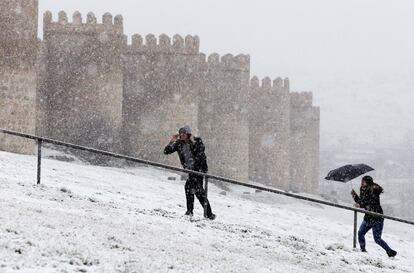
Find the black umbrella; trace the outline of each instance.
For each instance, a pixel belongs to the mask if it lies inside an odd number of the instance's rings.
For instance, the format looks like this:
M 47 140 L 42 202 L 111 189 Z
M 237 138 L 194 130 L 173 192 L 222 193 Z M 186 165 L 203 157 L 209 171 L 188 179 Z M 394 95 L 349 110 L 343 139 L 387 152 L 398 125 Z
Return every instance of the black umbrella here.
M 351 165 L 346 165 L 339 168 L 333 170 L 329 172 L 327 176 L 324 178 L 327 180 L 331 180 L 341 182 L 347 182 L 353 179 L 366 173 L 374 170 L 373 168 L 365 164 L 355 164 Z

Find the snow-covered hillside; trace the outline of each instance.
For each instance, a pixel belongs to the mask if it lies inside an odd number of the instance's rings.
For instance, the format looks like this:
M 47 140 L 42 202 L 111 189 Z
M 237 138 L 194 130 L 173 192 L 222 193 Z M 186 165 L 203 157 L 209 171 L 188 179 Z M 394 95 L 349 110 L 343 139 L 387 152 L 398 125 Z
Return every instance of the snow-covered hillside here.
M 233 186 L 225 196 L 215 185 L 210 187 L 210 200 L 217 219 L 213 221 L 202 219 L 202 208 L 197 204 L 193 219 L 183 217 L 185 202 L 183 183 L 176 175 L 160 170 L 146 167 L 122 169 L 92 166 L 48 160 L 43 161 L 42 185 L 35 187 L 36 170 L 36 158 L 0 152 L 0 272 L 46 273 L 51 272 L 109 272 L 289 272 L 414 272 L 414 227 L 389 221 L 385 223 L 384 238 L 400 255 L 390 260 L 368 235 L 368 254 L 352 250 L 352 213 L 333 208 L 324 207 L 265 193 Z M 174 175 L 178 180 L 167 180 Z

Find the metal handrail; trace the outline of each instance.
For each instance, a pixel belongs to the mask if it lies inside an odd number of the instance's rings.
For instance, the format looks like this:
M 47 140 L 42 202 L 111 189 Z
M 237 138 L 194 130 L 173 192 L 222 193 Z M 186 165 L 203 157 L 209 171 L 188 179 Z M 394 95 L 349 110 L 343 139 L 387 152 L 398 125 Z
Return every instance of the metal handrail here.
M 412 225 L 414 225 L 414 221 L 412 221 L 400 218 L 377 213 L 364 210 L 364 209 L 338 204 L 326 201 L 276 189 L 273 189 L 246 183 L 236 180 L 219 176 L 206 173 L 189 170 L 160 163 L 124 155 L 83 146 L 64 142 L 43 137 L 2 129 L 0 129 L 0 133 L 2 133 L 19 137 L 36 140 L 38 144 L 38 168 L 37 183 L 40 184 L 41 148 L 42 143 L 48 143 L 75 149 L 94 153 L 116 158 L 144 164 L 165 169 L 184 173 L 200 175 L 206 178 L 206 190 L 208 185 L 208 178 L 249 188 L 286 196 L 293 198 L 338 208 L 355 212 L 354 213 L 354 247 L 356 247 L 356 229 L 357 213 L 364 213 L 369 215 L 376 216 L 386 219 Z

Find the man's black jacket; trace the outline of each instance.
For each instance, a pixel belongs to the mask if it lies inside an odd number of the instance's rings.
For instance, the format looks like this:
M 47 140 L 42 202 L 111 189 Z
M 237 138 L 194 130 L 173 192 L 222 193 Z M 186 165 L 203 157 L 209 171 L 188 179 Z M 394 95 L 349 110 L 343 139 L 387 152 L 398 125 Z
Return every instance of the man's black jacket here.
M 194 171 L 197 171 L 207 173 L 208 171 L 207 159 L 205 153 L 205 147 L 203 143 L 201 138 L 195 136 L 194 141 L 188 140 L 190 144 L 190 149 L 194 157 Z M 164 149 L 164 154 L 171 154 L 177 152 L 179 156 L 181 164 L 185 169 L 185 164 L 184 151 L 183 147 L 184 141 L 182 140 L 178 140 L 174 142 L 170 142 Z

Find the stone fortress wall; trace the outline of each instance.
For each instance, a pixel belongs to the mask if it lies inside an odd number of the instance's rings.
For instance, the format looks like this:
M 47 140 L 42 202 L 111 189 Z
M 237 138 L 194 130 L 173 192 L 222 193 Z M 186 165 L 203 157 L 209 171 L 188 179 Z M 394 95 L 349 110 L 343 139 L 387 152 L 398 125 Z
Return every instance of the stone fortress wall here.
M 104 14 L 100 23 L 92 12 L 84 18 L 76 11 L 70 20 L 65 12 L 60 12 L 55 21 L 50 11 L 44 14 L 44 39 L 37 41 L 37 0 L 7 0 L 0 3 L 1 11 L 0 25 L 7 31 L 1 34 L 0 85 L 0 127 L 44 136 L 73 143 L 126 154 L 150 160 L 179 166 L 176 156 L 163 156 L 163 149 L 170 137 L 181 126 L 187 124 L 204 139 L 211 173 L 244 181 L 256 181 L 287 190 L 316 192 L 318 188 L 319 170 L 319 108 L 312 106 L 312 93 L 290 93 L 289 80 L 264 78 L 260 84 L 257 77 L 250 78 L 250 56 L 227 54 L 221 57 L 215 53 L 208 56 L 200 52 L 200 41 L 198 36 L 175 36 L 171 38 L 166 35 L 132 35 L 130 45 L 123 31 L 123 18 L 119 15 L 114 17 L 109 13 Z M 19 140 L 11 141 L 0 135 L 0 149 L 30 154 L 34 148 Z
M 250 143 L 249 147 L 250 167 L 249 171 L 251 179 L 255 181 L 263 181 L 271 184 L 275 184 L 284 189 L 289 189 L 290 181 L 290 145 L 289 141 L 290 137 L 290 107 L 289 80 L 278 78 L 273 81 L 268 77 L 264 78 L 260 83 L 258 77 L 252 77 L 250 85 L 249 121 Z
M 290 160 L 291 164 L 290 173 L 291 189 L 297 191 L 301 190 L 309 192 L 316 192 L 318 189 L 318 184 L 314 183 L 307 183 L 307 181 L 316 181 L 319 176 L 319 151 L 320 111 L 319 107 L 313 107 L 312 104 L 313 96 L 311 92 L 306 92 L 298 93 L 292 92 L 290 96 Z
M 37 33 L 38 11 L 38 0 L 2 0 L 0 3 L 0 127 L 29 133 L 35 133 L 36 125 L 35 115 L 37 76 L 35 65 L 37 56 L 38 46 Z M 11 151 L 22 153 L 31 153 L 34 149 L 34 142 L 0 134 L 0 150 Z
M 127 154 L 160 162 L 177 165 L 179 163 L 176 157 L 166 157 L 163 153 L 163 148 L 169 140 L 170 136 L 183 124 L 189 124 L 193 128 L 198 128 L 198 97 L 200 89 L 200 69 L 199 38 L 195 36 L 188 36 L 184 38 L 178 35 L 171 38 L 162 34 L 158 39 L 152 34 L 146 35 L 145 40 L 137 34 L 132 36 L 132 44 L 127 46 L 123 56 L 124 68 L 124 77 L 123 128 L 124 150 Z
M 203 55 L 202 80 L 202 87 L 200 95 L 199 114 L 199 127 L 200 135 L 204 138 L 211 171 L 221 175 L 245 181 L 249 179 L 249 149 L 248 112 L 248 91 L 250 68 L 250 58 L 246 55 L 241 55 L 235 56 L 228 54 L 221 57 L 217 54 L 212 54 L 204 61 Z
M 122 120 L 123 77 L 121 57 L 124 39 L 122 17 L 117 15 L 114 19 L 109 12 L 103 16 L 102 23 L 98 23 L 94 14 L 89 13 L 84 23 L 81 14 L 77 12 L 73 14 L 73 18 L 70 23 L 65 12 L 59 12 L 58 19 L 55 23 L 50 12 L 45 12 L 44 17 L 44 43 L 46 50 L 46 73 L 44 87 L 38 94 L 45 103 L 44 111 L 46 111 L 42 135 L 72 143 L 113 151 L 117 151 L 121 148 L 120 135 Z

